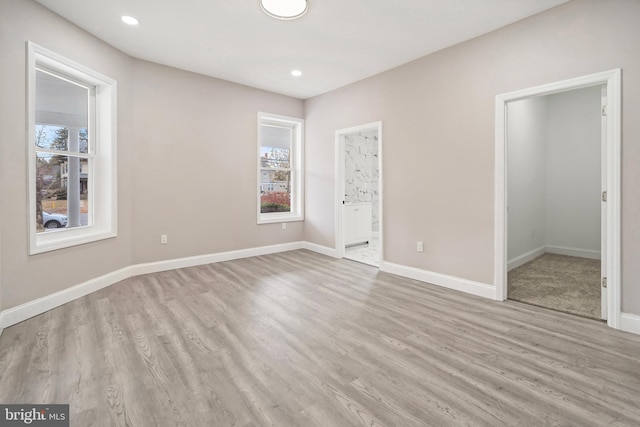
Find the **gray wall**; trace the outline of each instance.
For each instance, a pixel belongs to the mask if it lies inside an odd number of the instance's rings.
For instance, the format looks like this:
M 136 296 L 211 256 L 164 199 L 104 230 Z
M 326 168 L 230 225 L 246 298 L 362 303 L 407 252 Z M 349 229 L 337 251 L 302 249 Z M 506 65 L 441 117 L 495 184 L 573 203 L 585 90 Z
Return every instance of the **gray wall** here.
M 379 120 L 383 121 L 384 254 L 387 261 L 486 283 L 493 284 L 494 250 L 494 105 L 495 95 L 619 67 L 623 69 L 622 188 L 622 311 L 640 314 L 640 265 L 636 259 L 640 249 L 640 194 L 636 190 L 640 185 L 640 122 L 632 118 L 640 116 L 640 59 L 638 44 L 640 37 L 640 2 L 631 0 L 576 0 L 473 40 L 463 43 L 362 81 L 306 101 L 307 137 L 307 165 L 307 214 L 304 234 L 308 241 L 334 247 L 334 159 L 333 134 L 335 130 Z M 416 253 L 416 240 L 425 241 L 425 253 Z
M 493 283 L 494 211 L 494 99 L 497 94 L 618 67 L 623 68 L 623 221 L 622 225 L 623 311 L 640 314 L 640 267 L 635 259 L 640 249 L 640 192 L 640 123 L 632 118 L 640 115 L 640 25 L 640 2 L 632 0 L 576 0 L 487 35 L 449 48 L 376 76 L 304 102 L 136 60 L 127 57 L 29 0 L 0 0 L 0 127 L 3 136 L 0 146 L 1 255 L 0 308 L 4 309 L 41 297 L 130 264 L 301 239 L 334 247 L 334 130 L 383 120 L 385 255 L 388 261 L 486 283 Z M 118 178 L 119 238 L 33 256 L 27 256 L 27 215 L 25 167 L 25 40 L 31 40 L 118 80 Z M 283 234 L 277 225 L 255 226 L 255 154 L 257 109 L 306 118 L 306 221 L 293 225 Z M 415 252 L 415 241 L 425 241 L 425 253 Z M 169 245 L 159 246 L 160 233 L 169 235 Z M 220 197 L 227 198 L 221 209 Z
M 132 160 L 133 155 L 132 84 L 132 59 L 86 33 L 44 8 L 31 1 L 15 0 L 0 0 L 0 127 L 2 135 L 0 143 L 0 194 L 2 218 L 0 225 L 2 239 L 1 256 L 2 269 L 0 279 L 0 308 L 5 309 L 21 304 L 130 265 L 132 248 L 132 226 L 131 212 L 133 190 L 130 184 L 134 178 Z M 32 256 L 28 255 L 28 233 L 26 155 L 26 43 L 27 39 L 117 80 L 118 84 L 118 237 L 102 241 Z
M 133 212 L 134 230 L 133 263 L 139 263 L 303 240 L 303 222 L 291 222 L 284 232 L 279 223 L 256 225 L 257 171 L 257 111 L 303 118 L 303 102 L 299 100 L 143 61 L 135 61 L 134 72 L 135 171 Z M 160 245 L 160 234 L 168 234 L 169 245 Z
M 508 137 L 508 196 L 508 252 L 507 259 L 511 260 L 517 257 L 546 246 L 547 240 L 546 226 L 547 220 L 547 134 L 548 130 L 547 119 L 548 108 L 547 97 L 537 97 L 514 102 L 508 104 L 508 123 L 507 127 Z
M 6 309 L 50 294 L 133 264 L 302 240 L 302 222 L 291 223 L 286 231 L 282 231 L 279 224 L 256 225 L 257 148 L 257 111 L 263 111 L 303 118 L 303 101 L 130 58 L 30 0 L 0 0 L 0 128 L 3 132 L 0 147 L 1 254 L 0 259 L 0 309 Z M 25 143 L 25 56 L 27 39 L 118 80 L 118 238 L 32 256 L 27 256 L 27 205 Z M 160 246 L 160 234 L 169 234 L 169 244 Z
M 599 252 L 601 245 L 601 116 L 600 112 L 601 96 L 601 87 L 593 87 L 549 96 L 548 108 L 547 159 L 547 184 L 546 241 L 547 245 Z

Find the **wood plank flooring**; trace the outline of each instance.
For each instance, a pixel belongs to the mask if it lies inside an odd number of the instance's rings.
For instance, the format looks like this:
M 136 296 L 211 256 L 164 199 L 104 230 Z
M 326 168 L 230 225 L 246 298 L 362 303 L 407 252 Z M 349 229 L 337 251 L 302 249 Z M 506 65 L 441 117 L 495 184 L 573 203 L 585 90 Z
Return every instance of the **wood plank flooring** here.
M 69 403 L 72 426 L 375 426 L 522 425 L 623 426 L 640 425 L 640 337 L 607 328 L 603 323 L 514 302 L 495 302 L 383 273 L 372 267 L 302 250 L 134 277 L 6 329 L 0 338 L 0 403 Z

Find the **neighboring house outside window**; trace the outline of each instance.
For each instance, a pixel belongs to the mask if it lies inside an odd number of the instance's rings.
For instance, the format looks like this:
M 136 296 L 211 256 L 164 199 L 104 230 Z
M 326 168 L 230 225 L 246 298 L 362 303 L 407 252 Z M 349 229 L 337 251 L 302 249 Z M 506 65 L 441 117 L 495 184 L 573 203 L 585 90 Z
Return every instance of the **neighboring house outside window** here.
M 29 132 L 28 136 L 29 226 L 29 253 L 34 254 L 117 236 L 116 210 L 116 81 L 32 43 L 28 43 L 28 116 Z
M 301 119 L 258 112 L 258 193 L 257 224 L 303 220 L 303 130 L 304 121 Z

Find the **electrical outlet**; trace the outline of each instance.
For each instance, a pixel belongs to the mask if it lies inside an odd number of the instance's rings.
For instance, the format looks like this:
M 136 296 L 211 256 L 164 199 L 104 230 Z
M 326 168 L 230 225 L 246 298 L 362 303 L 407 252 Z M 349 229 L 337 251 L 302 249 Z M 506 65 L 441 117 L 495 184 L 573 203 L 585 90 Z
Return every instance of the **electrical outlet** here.
M 164 235 L 161 235 L 160 239 L 160 243 L 163 244 L 167 244 L 168 242 L 168 238 L 166 234 L 162 234 Z
M 424 250 L 423 242 L 419 242 L 421 241 L 417 242 L 417 251 L 419 252 L 423 252 Z
M 282 230 L 286 230 L 287 228 L 287 223 L 282 223 Z
M 532 238 L 535 237 L 536 231 L 535 227 L 534 229 L 533 227 L 531 230 L 531 236 Z

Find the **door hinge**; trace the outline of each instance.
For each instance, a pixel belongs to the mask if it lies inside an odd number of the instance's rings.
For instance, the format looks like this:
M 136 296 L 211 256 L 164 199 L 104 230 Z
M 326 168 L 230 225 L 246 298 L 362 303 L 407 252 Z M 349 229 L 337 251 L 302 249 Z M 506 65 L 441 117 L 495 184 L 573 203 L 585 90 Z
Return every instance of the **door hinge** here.
M 607 277 L 603 277 L 602 280 L 602 286 L 603 288 L 607 288 Z
M 607 105 L 603 105 L 605 106 L 602 106 L 602 111 L 601 109 L 602 115 L 603 116 L 607 116 Z
M 607 202 L 607 191 L 603 191 L 601 197 L 601 198 L 603 202 Z

